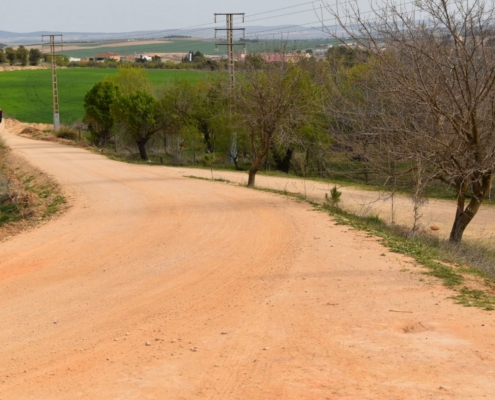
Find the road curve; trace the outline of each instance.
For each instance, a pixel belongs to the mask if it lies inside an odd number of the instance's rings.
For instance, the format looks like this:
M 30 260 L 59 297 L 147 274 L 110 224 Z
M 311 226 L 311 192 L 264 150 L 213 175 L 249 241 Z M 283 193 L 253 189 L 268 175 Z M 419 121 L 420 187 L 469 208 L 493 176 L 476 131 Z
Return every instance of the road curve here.
M 80 149 L 13 136 L 0 124 L 0 134 L 15 152 L 62 184 L 71 207 L 62 217 L 0 244 L 0 399 L 453 399 L 488 399 L 495 393 L 495 313 L 460 307 L 447 298 L 453 294 L 403 257 L 389 253 L 372 238 L 344 226 L 337 226 L 329 216 L 311 210 L 309 206 L 286 198 L 230 185 L 184 178 L 173 169 L 122 164 Z

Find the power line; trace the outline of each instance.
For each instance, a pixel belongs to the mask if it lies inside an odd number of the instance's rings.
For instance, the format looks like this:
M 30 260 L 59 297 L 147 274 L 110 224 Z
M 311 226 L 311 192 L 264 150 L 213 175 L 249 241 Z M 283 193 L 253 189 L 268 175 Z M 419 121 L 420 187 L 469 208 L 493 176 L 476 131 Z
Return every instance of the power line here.
M 308 27 L 312 29 L 300 29 L 289 31 L 282 30 L 279 26 L 277 28 L 273 28 L 251 33 L 246 34 L 246 36 L 266 36 L 273 35 L 279 33 L 292 33 L 303 32 L 315 29 L 318 27 Z M 309 22 L 285 27 L 285 29 L 293 27 L 305 26 L 313 24 L 318 24 L 332 22 L 337 23 L 338 19 L 334 17 L 333 18 L 321 19 L 314 21 Z M 360 15 L 368 14 L 372 13 L 376 13 L 377 9 L 372 10 L 360 13 Z M 413 4 L 416 2 L 414 1 L 410 1 L 402 4 L 403 6 Z M 335 6 L 342 5 L 351 2 L 347 1 L 340 3 L 333 5 Z M 271 32 L 267 34 L 261 35 L 259 34 L 267 32 Z M 322 29 L 318 26 L 319 30 Z
M 267 17 L 251 20 L 246 20 L 245 23 L 255 22 L 265 20 L 282 17 L 291 15 L 300 14 L 311 11 L 315 11 L 314 7 L 310 9 L 307 9 L 305 10 L 287 13 L 274 16 Z
M 274 12 L 298 7 L 309 4 L 318 3 L 322 2 L 322 0 L 314 0 L 312 1 L 311 1 L 295 5 L 281 8 L 263 12 L 253 14 L 249 14 L 248 13 L 247 18 L 255 16 L 262 15 Z
M 151 31 L 147 33 L 135 34 L 129 34 L 116 36 L 112 36 L 99 40 L 92 40 L 91 43 L 96 43 L 100 42 L 113 41 L 125 39 L 136 39 L 155 38 L 164 34 L 172 34 L 175 32 L 179 32 L 192 33 L 204 31 L 211 29 L 218 24 L 209 22 L 207 23 L 198 24 L 179 28 L 174 28 L 155 31 Z M 322 0 L 314 0 L 312 1 L 306 2 L 290 6 L 275 9 L 257 13 L 248 15 L 247 17 L 251 17 L 268 14 L 289 9 L 300 7 L 308 4 L 312 4 L 322 2 Z M 314 9 L 309 9 L 298 12 L 290 13 L 278 15 L 245 22 L 252 22 L 260 20 L 264 20 L 273 18 L 277 18 L 281 16 L 291 15 L 310 11 Z M 202 29 L 193 29 L 195 28 L 204 28 Z M 79 42 L 71 42 L 75 44 Z
M 155 38 L 164 34 L 171 35 L 180 33 L 189 34 L 211 30 L 217 23 L 205 23 L 193 25 L 188 27 L 173 29 L 168 29 L 160 31 L 154 31 L 149 33 L 137 35 L 127 35 L 112 39 L 108 38 L 100 41 L 96 40 L 90 43 L 108 42 L 132 38 L 137 40 L 142 39 L 143 41 L 146 37 Z M 328 22 L 337 22 L 337 18 L 326 18 L 300 24 L 287 26 L 282 28 L 280 27 L 272 28 L 246 34 L 249 37 L 254 37 L 274 35 L 279 33 L 286 34 L 305 32 L 317 30 L 323 31 L 323 27 L 311 26 L 307 25 L 330 23 Z M 283 10 L 297 8 L 309 4 L 320 3 L 322 0 L 316 0 L 276 9 L 249 15 L 252 17 L 255 16 L 268 14 Z M 253 20 L 246 20 L 246 23 L 277 18 L 284 16 L 291 15 L 300 14 L 316 10 L 313 8 L 288 13 L 275 15 Z M 184 43 L 174 43 L 167 47 L 166 51 L 169 52 L 176 49 L 183 48 Z M 348 0 L 325 6 L 332 8 L 354 3 L 355 2 Z M 376 9 L 362 13 L 360 15 L 372 13 L 381 9 Z M 286 30 L 292 28 L 298 28 L 302 26 L 309 26 L 306 28 L 300 29 Z M 401 4 L 404 5 L 415 3 L 412 1 Z M 143 48 L 143 52 L 148 50 Z
M 271 13 L 284 10 L 289 9 L 300 7 L 308 4 L 319 3 L 323 0 L 314 0 L 312 1 L 306 2 L 290 6 L 280 8 L 262 12 L 253 14 L 248 14 L 247 17 L 252 17 Z M 210 29 L 218 23 L 214 22 L 212 25 L 211 21 L 210 23 L 206 23 L 180 28 L 162 30 L 156 32 L 184 31 L 188 31 L 192 28 L 209 26 L 209 28 L 191 31 L 189 32 L 194 32 L 206 30 Z M 298 13 L 296 11 L 295 13 L 291 13 L 279 15 L 271 17 L 263 18 L 264 19 L 276 18 L 282 16 L 296 14 Z M 314 9 L 307 10 L 301 11 L 301 13 L 313 10 Z M 156 33 L 153 32 L 145 35 L 152 35 Z M 235 18 L 233 19 L 243 19 L 239 17 Z M 244 21 L 247 22 L 253 22 L 258 20 L 252 21 Z

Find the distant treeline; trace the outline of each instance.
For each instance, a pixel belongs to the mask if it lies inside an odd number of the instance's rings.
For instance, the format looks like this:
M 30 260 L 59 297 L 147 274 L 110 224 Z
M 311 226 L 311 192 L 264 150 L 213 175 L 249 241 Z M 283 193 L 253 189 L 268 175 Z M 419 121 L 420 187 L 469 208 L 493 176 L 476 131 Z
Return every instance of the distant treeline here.
M 4 64 L 25 66 L 29 65 L 34 66 L 38 65 L 42 61 L 51 62 L 51 55 L 43 54 L 39 49 L 33 48 L 29 50 L 21 45 L 15 50 L 9 46 L 5 48 L 0 48 L 0 64 Z M 67 56 L 57 55 L 56 58 L 56 62 L 58 66 L 66 66 L 69 64 L 69 60 Z
M 134 62 L 130 61 L 118 61 L 109 59 L 102 62 L 94 61 L 74 61 L 67 64 L 68 67 L 97 68 L 117 68 L 121 66 L 132 65 L 138 66 L 147 69 L 190 69 L 214 71 L 225 70 L 227 69 L 227 60 L 212 60 L 205 57 L 203 53 L 197 51 L 192 53 L 191 58 L 189 54 L 182 58 L 180 62 L 176 62 L 169 60 L 164 60 L 158 56 L 154 56 L 151 60 L 147 60 L 144 58 L 135 58 Z

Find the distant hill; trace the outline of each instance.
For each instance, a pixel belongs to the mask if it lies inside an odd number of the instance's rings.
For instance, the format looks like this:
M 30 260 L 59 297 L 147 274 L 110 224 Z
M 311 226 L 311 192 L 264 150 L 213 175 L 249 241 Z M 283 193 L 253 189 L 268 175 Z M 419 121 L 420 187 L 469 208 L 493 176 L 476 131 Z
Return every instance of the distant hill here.
M 20 44 L 41 43 L 41 39 L 42 35 L 48 35 L 52 34 L 57 35 L 63 34 L 64 42 L 69 41 L 84 41 L 107 40 L 139 37 L 150 34 L 149 32 L 139 31 L 134 32 L 114 33 L 84 32 L 65 32 L 43 31 L 24 33 L 20 33 L 4 31 L 0 31 L 0 42 L 11 44 Z
M 214 29 L 212 26 L 211 30 L 206 30 L 198 34 L 198 31 L 193 29 L 189 30 L 170 29 L 159 31 L 137 31 L 112 33 L 94 32 L 62 32 L 42 31 L 23 33 L 0 31 L 0 42 L 11 45 L 22 44 L 30 44 L 41 43 L 41 35 L 56 34 L 62 34 L 64 42 L 83 42 L 92 41 L 132 39 L 149 39 L 162 38 L 181 37 L 214 38 Z M 246 28 L 246 36 L 251 39 L 270 40 L 274 39 L 278 40 L 315 39 L 319 39 L 328 38 L 328 35 L 322 31 L 321 27 L 311 27 L 295 25 L 265 26 L 238 26 Z M 235 34 L 237 38 L 241 36 L 240 32 Z

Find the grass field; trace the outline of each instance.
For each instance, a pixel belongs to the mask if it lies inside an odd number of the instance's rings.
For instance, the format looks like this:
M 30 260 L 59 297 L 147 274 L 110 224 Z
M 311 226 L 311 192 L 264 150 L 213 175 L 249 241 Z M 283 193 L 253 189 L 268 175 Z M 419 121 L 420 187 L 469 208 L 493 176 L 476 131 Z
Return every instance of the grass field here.
M 162 53 L 169 52 L 186 53 L 190 51 L 199 51 L 205 54 L 215 54 L 215 42 L 195 39 L 182 39 L 178 40 L 174 40 L 169 43 L 132 44 L 130 41 L 128 45 L 120 46 L 116 46 L 117 43 L 109 43 L 103 47 L 98 47 L 87 49 L 62 50 L 60 53 L 71 57 L 86 58 L 102 52 L 114 52 L 121 55 L 127 55 L 149 53 Z M 102 43 L 85 43 L 78 45 L 81 47 L 92 47 L 95 45 L 102 45 Z M 225 49 L 219 48 L 219 54 L 225 54 Z M 69 44 L 72 46 L 76 46 L 76 44 Z
M 12 117 L 24 122 L 52 123 L 52 93 L 51 70 L 26 70 L 24 71 L 13 71 L 0 73 L 0 106 L 6 116 Z M 58 70 L 59 96 L 61 121 L 65 124 L 70 124 L 83 117 L 83 100 L 85 95 L 95 83 L 107 76 L 111 76 L 117 73 L 117 69 L 105 69 L 75 68 Z M 186 79 L 192 81 L 201 80 L 205 73 L 193 71 L 157 70 L 149 70 L 149 76 L 152 82 L 159 86 L 175 80 Z
M 111 43 L 100 42 L 94 43 L 67 44 L 71 46 L 88 47 L 94 47 L 89 49 L 84 48 L 71 50 L 66 50 L 59 52 L 70 57 L 84 58 L 93 56 L 101 52 L 114 52 L 121 55 L 127 55 L 149 53 L 165 53 L 169 52 L 186 53 L 190 51 L 194 52 L 199 51 L 204 54 L 211 55 L 218 54 L 222 55 L 226 54 L 226 46 L 218 46 L 218 53 L 215 49 L 215 43 L 219 41 L 195 39 L 175 39 L 167 43 L 156 43 L 136 45 L 131 42 L 127 45 L 123 46 L 116 46 L 117 42 Z M 248 53 L 271 51 L 278 49 L 284 48 L 288 51 L 315 49 L 320 45 L 337 44 L 336 40 L 289 40 L 285 41 L 275 40 L 269 40 L 257 42 L 250 42 L 246 44 Z M 105 45 L 103 47 L 95 47 L 95 46 Z M 238 45 L 236 49 L 242 49 Z

